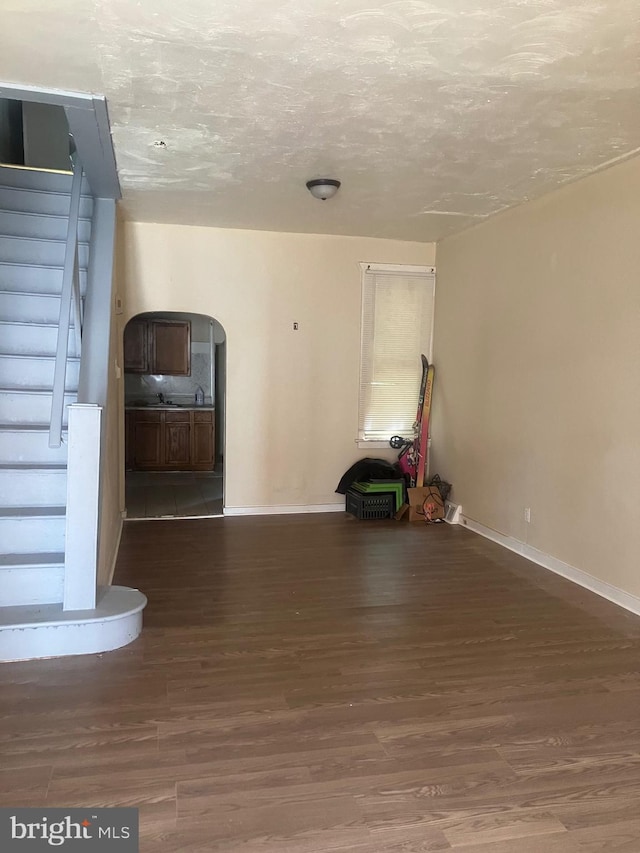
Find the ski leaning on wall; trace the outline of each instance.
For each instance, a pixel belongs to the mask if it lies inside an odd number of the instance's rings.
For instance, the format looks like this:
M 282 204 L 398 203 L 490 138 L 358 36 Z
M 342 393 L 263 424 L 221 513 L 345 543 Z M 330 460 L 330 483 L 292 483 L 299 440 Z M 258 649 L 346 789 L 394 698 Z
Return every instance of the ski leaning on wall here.
M 391 447 L 402 450 L 397 460 L 403 473 L 408 476 L 410 488 L 424 484 L 424 478 L 428 448 L 428 428 L 432 393 L 434 377 L 434 368 L 429 363 L 426 356 L 421 354 L 422 371 L 416 418 L 414 425 L 414 440 L 404 438 L 400 436 L 393 436 L 390 440 Z
M 416 486 L 421 488 L 424 484 L 425 473 L 427 469 L 430 413 L 435 371 L 433 364 L 428 365 L 426 383 L 420 420 L 418 443 L 419 441 L 416 478 Z

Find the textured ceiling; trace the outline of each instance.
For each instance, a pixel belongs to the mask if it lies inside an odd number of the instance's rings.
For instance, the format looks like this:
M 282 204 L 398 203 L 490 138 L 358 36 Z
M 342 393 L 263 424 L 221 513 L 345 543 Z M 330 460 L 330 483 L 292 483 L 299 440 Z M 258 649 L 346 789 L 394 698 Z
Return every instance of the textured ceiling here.
M 640 148 L 640 5 L 637 0 L 413 0 L 387 3 L 357 0 L 183 0 L 55 0 L 1 0 L 0 79 L 4 81 L 107 95 L 126 215 L 129 219 L 276 230 L 375 236 L 430 241 L 462 229 L 498 211 L 544 193 L 623 157 Z M 335 198 L 323 203 L 309 196 L 304 181 L 321 176 L 339 178 L 344 184 Z

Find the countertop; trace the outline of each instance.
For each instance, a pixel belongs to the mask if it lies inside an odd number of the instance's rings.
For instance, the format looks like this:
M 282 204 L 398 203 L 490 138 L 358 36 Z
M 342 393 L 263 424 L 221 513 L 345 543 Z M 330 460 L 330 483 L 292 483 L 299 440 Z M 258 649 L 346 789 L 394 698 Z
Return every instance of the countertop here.
M 125 403 L 125 410 L 138 410 L 142 411 L 151 410 L 165 410 L 169 411 L 174 410 L 214 411 L 215 409 L 214 405 L 176 404 L 130 404 Z

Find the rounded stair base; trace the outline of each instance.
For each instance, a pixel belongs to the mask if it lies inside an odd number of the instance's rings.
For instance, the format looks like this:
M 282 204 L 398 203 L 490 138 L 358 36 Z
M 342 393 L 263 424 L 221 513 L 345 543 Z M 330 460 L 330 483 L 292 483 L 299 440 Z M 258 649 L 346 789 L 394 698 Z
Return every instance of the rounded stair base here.
M 142 612 L 148 600 L 139 590 L 118 586 L 99 589 L 97 607 L 91 610 L 64 611 L 61 604 L 49 604 L 6 607 L 0 608 L 0 662 L 12 661 L 106 652 L 126 645 L 138 637 L 142 629 Z

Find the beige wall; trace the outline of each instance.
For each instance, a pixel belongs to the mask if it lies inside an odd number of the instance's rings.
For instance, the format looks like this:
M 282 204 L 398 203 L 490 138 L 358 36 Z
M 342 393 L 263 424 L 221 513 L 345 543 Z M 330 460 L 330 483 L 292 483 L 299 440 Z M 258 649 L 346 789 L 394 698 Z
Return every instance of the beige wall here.
M 101 586 L 110 584 L 122 525 L 122 499 L 121 495 L 123 470 L 123 431 L 121 425 L 124 416 L 122 403 L 121 380 L 115 377 L 114 365 L 118 342 L 117 335 L 117 325 L 114 321 L 112 326 L 108 402 L 103 411 L 103 434 L 105 438 L 105 454 L 103 458 L 100 522 L 100 543 L 98 559 L 98 582 Z
M 221 322 L 227 335 L 226 507 L 240 507 L 342 503 L 334 491 L 341 474 L 356 460 L 368 454 L 356 447 L 360 319 L 360 261 L 387 263 L 433 264 L 434 245 L 372 239 L 132 223 L 125 226 L 122 248 L 126 267 L 126 318 L 144 311 L 182 311 L 206 314 Z M 392 452 L 375 450 L 372 455 L 392 457 Z M 292 331 L 293 322 L 299 322 L 299 331 Z
M 635 159 L 508 212 L 437 246 L 438 277 L 435 328 L 436 380 L 432 468 L 454 483 L 454 497 L 468 516 L 636 595 L 640 595 L 640 526 L 637 522 L 640 493 L 640 159 Z M 531 524 L 524 523 L 524 507 L 531 507 Z
M 107 403 L 103 410 L 103 435 L 105 443 L 102 470 L 98 564 L 98 585 L 107 585 L 111 583 L 122 527 L 122 512 L 124 508 L 124 408 L 123 375 L 119 368 L 122 363 L 122 330 L 121 315 L 115 314 L 115 301 L 119 294 L 119 276 L 117 266 L 114 272 L 114 294 L 112 300 L 112 310 L 110 334 Z M 117 239 L 122 230 L 118 226 Z

